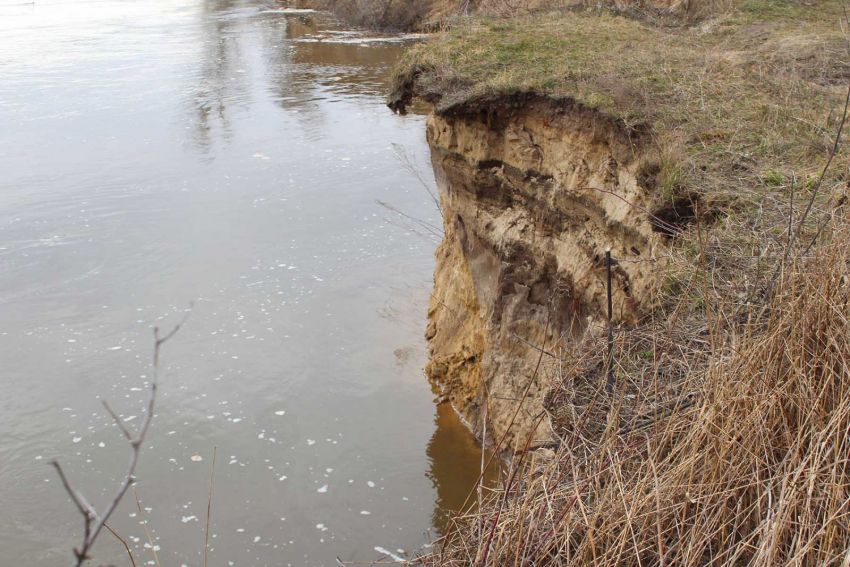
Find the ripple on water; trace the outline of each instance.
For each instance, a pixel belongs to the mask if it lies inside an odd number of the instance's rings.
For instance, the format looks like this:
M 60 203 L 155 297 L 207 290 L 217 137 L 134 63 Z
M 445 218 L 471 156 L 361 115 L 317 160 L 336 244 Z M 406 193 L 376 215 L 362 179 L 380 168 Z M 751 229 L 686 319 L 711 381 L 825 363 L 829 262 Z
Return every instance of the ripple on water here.
M 76 516 L 46 462 L 58 456 L 81 491 L 101 503 L 125 466 L 128 449 L 119 429 L 99 404 L 106 398 L 129 430 L 139 426 L 147 412 L 153 326 L 170 329 L 193 299 L 196 307 L 185 326 L 163 349 L 156 413 L 138 472 L 139 506 L 129 497 L 115 515 L 114 526 L 147 562 L 155 549 L 164 564 L 192 564 L 198 553 L 197 531 L 205 519 L 213 447 L 218 447 L 211 524 L 212 555 L 218 564 L 332 564 L 336 556 L 364 561 L 421 546 L 432 523 L 439 482 L 427 478 L 433 468 L 425 449 L 434 432 L 430 389 L 421 374 L 424 352 L 422 338 L 435 242 L 378 200 L 411 217 L 439 225 L 438 212 L 418 179 L 401 165 L 391 146 L 397 144 L 428 164 L 422 116 L 395 117 L 382 104 L 387 72 L 409 36 L 386 36 L 329 27 L 317 13 L 279 9 L 265 1 L 170 2 L 165 0 L 61 2 L 45 0 L 0 17 L 0 123 L 5 125 L 0 151 L 5 166 L 0 207 L 0 341 L 5 346 L 0 406 L 0 547 L 38 567 L 53 565 L 68 553 Z M 103 549 L 100 563 L 125 561 L 119 550 Z

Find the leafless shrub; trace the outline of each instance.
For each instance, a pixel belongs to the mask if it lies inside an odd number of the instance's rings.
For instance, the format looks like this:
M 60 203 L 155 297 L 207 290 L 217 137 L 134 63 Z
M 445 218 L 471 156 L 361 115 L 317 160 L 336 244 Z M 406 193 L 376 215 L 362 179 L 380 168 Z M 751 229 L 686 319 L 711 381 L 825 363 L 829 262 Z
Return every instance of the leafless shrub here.
M 64 487 L 83 519 L 83 535 L 81 544 L 73 550 L 76 567 L 81 567 L 90 557 L 91 550 L 104 527 L 122 541 L 129 555 L 129 548 L 120 536 L 107 526 L 108 521 L 129 489 L 135 483 L 135 473 L 143 446 L 153 418 L 159 380 L 159 357 L 162 346 L 176 335 L 191 314 L 191 306 L 177 325 L 165 335 L 161 336 L 158 326 L 154 328 L 154 344 L 152 364 L 153 372 L 148 400 L 146 406 L 146 413 L 141 425 L 135 435 L 128 429 L 107 402 L 103 402 L 104 408 L 110 415 L 128 443 L 130 450 L 130 458 L 128 466 L 120 483 L 111 499 L 101 513 L 87 501 L 84 495 L 74 488 L 57 459 L 50 463 L 56 470 Z

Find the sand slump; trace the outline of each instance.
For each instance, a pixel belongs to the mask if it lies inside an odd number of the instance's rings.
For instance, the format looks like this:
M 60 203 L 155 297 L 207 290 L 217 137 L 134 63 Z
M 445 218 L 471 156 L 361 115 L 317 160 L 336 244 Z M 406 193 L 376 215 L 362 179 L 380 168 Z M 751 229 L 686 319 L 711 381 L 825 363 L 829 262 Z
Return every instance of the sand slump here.
M 544 397 L 555 368 L 552 354 L 567 347 L 583 332 L 600 332 L 606 311 L 605 251 L 609 248 L 619 261 L 614 274 L 614 314 L 618 323 L 631 324 L 655 305 L 662 278 L 664 239 L 650 223 L 651 181 L 646 174 L 654 162 L 648 135 L 567 100 L 554 100 L 531 95 L 473 100 L 440 108 L 429 117 L 427 133 L 442 200 L 445 237 L 438 250 L 427 332 L 430 354 L 427 375 L 480 436 L 486 428 L 490 439 L 507 434 L 510 446 L 520 449 L 531 436 L 531 446 L 545 444 L 551 435 L 542 414 Z

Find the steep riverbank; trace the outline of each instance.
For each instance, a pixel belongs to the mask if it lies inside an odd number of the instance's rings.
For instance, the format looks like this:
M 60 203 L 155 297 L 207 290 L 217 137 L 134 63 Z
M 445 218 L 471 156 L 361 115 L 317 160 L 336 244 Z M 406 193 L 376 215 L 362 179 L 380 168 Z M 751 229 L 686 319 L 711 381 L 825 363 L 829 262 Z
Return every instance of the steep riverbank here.
M 596 112 L 565 101 L 521 94 L 515 97 L 471 100 L 431 116 L 427 128 L 434 169 L 442 192 L 445 238 L 439 249 L 426 336 L 432 356 L 426 371 L 480 436 L 485 430 L 485 421 L 495 439 L 505 438 L 509 447 L 519 448 L 529 440 L 533 447 L 551 441 L 551 431 L 539 415 L 552 373 L 550 356 L 541 366 L 541 350 L 562 348 L 587 332 L 598 332 L 606 306 L 606 249 L 618 257 L 641 257 L 645 263 L 622 263 L 615 271 L 616 302 L 615 321 L 633 324 L 656 303 L 664 258 L 656 252 L 665 245 L 645 211 L 651 207 L 646 171 L 653 165 L 645 135 L 634 132 Z
M 848 259 L 842 252 L 842 218 L 847 186 L 844 166 L 823 170 L 836 146 L 848 76 L 839 1 L 812 4 L 751 1 L 738 2 L 698 25 L 663 27 L 604 11 L 555 13 L 527 18 L 472 20 L 409 52 L 399 68 L 389 106 L 400 113 L 419 100 L 432 106 L 427 135 L 441 194 L 445 237 L 438 251 L 428 329 L 430 378 L 481 438 L 507 448 L 550 447 L 529 457 L 521 450 L 501 495 L 477 517 L 458 521 L 463 543 L 449 535 L 441 551 L 425 559 L 438 564 L 616 564 L 698 564 L 709 556 L 768 565 L 810 561 L 822 565 L 828 552 L 845 549 L 846 537 L 822 540 L 850 479 L 842 468 L 839 482 L 819 484 L 820 507 L 806 508 L 794 494 L 793 529 L 772 522 L 769 503 L 794 469 L 820 475 L 802 456 L 808 443 L 824 443 L 835 424 L 850 423 L 847 405 L 810 387 L 824 376 L 788 353 L 806 352 L 830 368 L 826 379 L 836 391 L 850 390 L 845 364 L 848 336 L 843 302 Z M 614 254 L 614 386 L 606 390 L 606 287 L 604 253 Z M 813 347 L 809 317 L 817 313 L 834 348 Z M 800 400 L 819 412 L 816 420 L 795 417 Z M 739 432 L 746 431 L 757 448 L 755 456 L 746 451 Z M 832 291 L 817 299 L 809 293 L 820 285 Z M 829 275 L 816 268 L 825 261 L 835 268 Z M 537 474 L 525 475 L 530 459 Z M 744 504 L 729 508 L 728 497 Z
M 614 323 L 633 326 L 666 302 L 679 300 L 677 292 L 694 267 L 695 220 L 725 222 L 724 239 L 716 243 L 717 249 L 761 246 L 761 237 L 753 233 L 751 212 L 758 210 L 776 220 L 788 217 L 777 202 L 766 214 L 761 200 L 782 198 L 788 176 L 815 176 L 817 162 L 810 160 L 826 147 L 822 126 L 801 127 L 801 122 L 829 125 L 841 96 L 835 82 L 847 70 L 843 62 L 828 55 L 840 41 L 826 18 L 802 7 L 773 15 L 768 4 L 754 5 L 702 27 L 656 28 L 637 20 L 602 12 L 475 22 L 452 30 L 441 39 L 413 50 L 401 66 L 389 104 L 400 113 L 417 98 L 434 106 L 427 128 L 433 164 L 442 192 L 445 238 L 439 250 L 427 334 L 431 355 L 427 374 L 481 436 L 486 427 L 513 447 L 544 444 L 553 438 L 540 411 L 561 359 L 551 353 L 571 349 L 583 336 L 599 336 L 607 316 L 604 255 L 609 248 L 618 262 L 614 272 Z M 761 283 L 753 260 L 718 255 L 714 262 L 725 271 L 746 267 L 753 270 L 753 281 L 726 281 L 725 295 L 752 295 Z M 814 71 L 806 61 L 822 65 Z

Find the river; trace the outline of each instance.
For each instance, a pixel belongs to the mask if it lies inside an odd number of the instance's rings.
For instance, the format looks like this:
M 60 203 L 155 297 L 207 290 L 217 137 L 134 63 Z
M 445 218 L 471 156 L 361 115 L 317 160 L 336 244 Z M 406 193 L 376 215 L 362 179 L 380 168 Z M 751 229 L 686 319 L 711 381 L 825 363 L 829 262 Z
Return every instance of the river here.
M 129 448 L 100 402 L 107 399 L 130 429 L 142 421 L 151 376 L 152 326 L 171 328 L 191 303 L 193 312 L 180 332 L 163 347 L 158 407 L 137 470 L 139 507 L 130 493 L 109 523 L 129 543 L 138 564 L 201 565 L 213 450 L 216 455 L 209 547 L 210 565 L 328 565 L 414 553 L 438 533 L 446 510 L 457 506 L 476 479 L 481 452 L 451 410 L 436 406 L 422 370 L 425 360 L 423 333 L 439 226 L 422 115 L 394 116 L 383 105 L 387 73 L 410 37 L 381 37 L 345 29 L 320 14 L 283 9 L 273 1 L 195 0 L 0 0 L 0 442 L 0 546 L 3 562 L 34 567 L 69 564 L 83 524 L 48 461 L 58 457 L 74 483 L 95 505 L 103 506 L 123 475 Z M 95 550 L 96 564 L 130 564 L 118 540 L 105 532 Z

